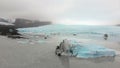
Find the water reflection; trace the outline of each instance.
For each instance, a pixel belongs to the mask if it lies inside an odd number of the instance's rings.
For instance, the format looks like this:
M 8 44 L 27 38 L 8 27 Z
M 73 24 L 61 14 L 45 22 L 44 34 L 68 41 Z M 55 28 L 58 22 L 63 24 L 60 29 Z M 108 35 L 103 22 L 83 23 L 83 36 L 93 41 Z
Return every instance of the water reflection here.
M 106 57 L 92 58 L 86 59 L 80 58 L 70 57 L 66 56 L 63 56 L 59 57 L 59 59 L 60 60 L 63 67 L 64 68 L 70 68 L 71 65 L 70 66 L 71 63 L 69 62 L 71 61 L 69 60 L 77 62 L 75 63 L 72 63 L 72 65 L 76 65 L 80 66 L 77 64 L 76 63 L 80 63 L 79 62 L 81 63 L 82 61 L 82 63 L 86 63 L 91 62 L 95 64 L 104 63 L 102 64 L 106 63 L 110 63 L 109 62 L 113 63 L 115 61 L 115 57 L 112 57 L 108 56 L 110 57 Z M 78 61 L 76 61 L 76 60 L 77 60 Z M 80 65 L 81 65 L 82 64 L 80 64 Z
M 98 63 L 109 62 L 114 62 L 115 61 L 115 57 L 107 56 L 109 57 L 104 57 L 94 58 L 82 59 L 79 60 L 86 60 L 94 63 Z
M 106 62 L 113 62 L 115 59 L 115 57 L 109 57 L 111 56 L 107 57 L 103 57 L 91 59 L 88 60 L 91 61 L 95 63 L 99 63 Z
M 69 61 L 69 57 L 67 56 L 63 56 L 59 57 L 59 58 L 64 68 L 70 68 L 69 65 L 70 67 Z
M 73 60 L 79 60 L 81 63 L 81 60 L 85 60 L 89 61 L 93 63 L 97 63 L 110 62 L 114 62 L 115 61 L 115 57 L 109 57 L 111 56 L 107 57 L 103 57 L 95 58 L 83 59 L 77 59 L 79 58 Z M 63 56 L 59 57 L 59 58 L 63 67 L 66 68 L 70 68 L 70 61 L 68 56 Z M 71 57 L 71 59 L 72 59 L 72 58 Z

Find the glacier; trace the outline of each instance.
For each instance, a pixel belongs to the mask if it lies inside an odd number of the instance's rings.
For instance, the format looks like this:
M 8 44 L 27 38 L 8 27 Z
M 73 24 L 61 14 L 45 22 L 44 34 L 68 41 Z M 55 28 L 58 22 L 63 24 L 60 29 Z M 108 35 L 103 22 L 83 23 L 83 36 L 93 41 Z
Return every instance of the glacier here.
M 56 32 L 65 33 L 80 33 L 83 34 L 81 33 L 85 34 L 85 33 L 89 34 L 87 33 L 92 34 L 98 34 L 111 33 L 109 34 L 116 33 L 120 33 L 120 27 L 112 26 L 95 26 L 81 25 L 48 25 L 44 26 L 37 27 L 23 28 L 19 28 L 18 30 L 19 32 L 30 33 L 42 33 L 40 32 L 45 33 L 58 33 Z
M 19 28 L 17 29 L 20 34 L 27 34 L 27 36 L 30 35 L 42 35 L 46 36 L 49 35 L 47 36 L 60 35 L 58 36 L 62 35 L 60 36 L 67 35 L 65 36 L 74 35 L 74 33 L 77 37 L 82 38 L 92 39 L 103 40 L 103 36 L 104 34 L 108 34 L 109 35 L 109 39 L 108 40 L 112 41 L 116 41 L 120 40 L 120 27 L 114 26 L 96 26 L 82 25 L 67 25 L 55 24 L 51 24 L 53 25 L 48 25 L 36 27 L 24 28 Z

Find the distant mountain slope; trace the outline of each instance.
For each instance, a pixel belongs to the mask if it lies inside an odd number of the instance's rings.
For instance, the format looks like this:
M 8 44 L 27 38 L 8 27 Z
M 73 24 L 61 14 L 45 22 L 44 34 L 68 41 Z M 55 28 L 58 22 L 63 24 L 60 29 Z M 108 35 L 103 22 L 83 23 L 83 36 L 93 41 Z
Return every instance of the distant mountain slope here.
M 47 22 L 43 21 L 44 22 L 35 20 L 33 21 L 34 20 L 29 20 L 25 19 L 17 18 L 14 23 L 15 25 L 15 27 L 20 28 L 35 27 L 44 25 L 48 25 L 52 23 L 51 22 Z

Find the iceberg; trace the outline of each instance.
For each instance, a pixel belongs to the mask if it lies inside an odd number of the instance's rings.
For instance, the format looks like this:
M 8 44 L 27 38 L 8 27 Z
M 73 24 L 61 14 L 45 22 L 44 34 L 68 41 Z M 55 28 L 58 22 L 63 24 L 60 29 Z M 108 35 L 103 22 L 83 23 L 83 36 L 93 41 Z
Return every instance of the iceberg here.
M 116 54 L 114 50 L 110 49 L 100 45 L 90 44 L 83 43 L 78 41 L 79 40 L 70 40 L 66 39 L 64 40 L 62 41 L 64 42 L 60 42 L 63 44 L 60 44 L 60 48 L 62 48 L 60 50 L 64 52 L 62 53 L 68 53 L 68 56 L 70 53 L 73 57 L 74 56 L 78 58 L 91 58 L 104 57 L 102 56 L 107 57 L 114 57 Z
M 70 40 L 69 43 L 72 45 L 70 49 L 72 51 L 72 55 L 77 57 L 80 58 L 94 58 L 106 56 L 115 56 L 116 54 L 114 50 L 110 49 L 100 45 L 90 44 L 81 43 L 74 40 Z

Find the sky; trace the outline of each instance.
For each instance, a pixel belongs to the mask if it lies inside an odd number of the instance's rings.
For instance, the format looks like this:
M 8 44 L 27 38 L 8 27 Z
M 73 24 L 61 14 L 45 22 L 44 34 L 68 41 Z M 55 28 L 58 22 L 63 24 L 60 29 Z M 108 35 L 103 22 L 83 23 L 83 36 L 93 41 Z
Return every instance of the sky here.
M 55 24 L 59 24 L 74 25 L 111 25 L 120 24 L 120 0 L 0 0 L 0 17 L 13 19 L 18 18 L 22 18 L 38 20 L 51 21 Z

